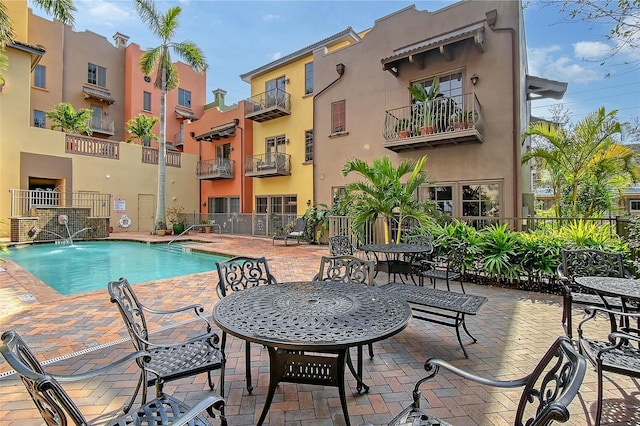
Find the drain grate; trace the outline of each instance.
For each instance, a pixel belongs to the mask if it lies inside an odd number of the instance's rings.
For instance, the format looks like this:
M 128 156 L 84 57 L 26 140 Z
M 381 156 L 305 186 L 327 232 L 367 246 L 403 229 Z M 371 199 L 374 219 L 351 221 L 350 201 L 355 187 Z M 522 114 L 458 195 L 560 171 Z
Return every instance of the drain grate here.
M 30 293 L 19 294 L 18 297 L 19 299 L 24 302 L 32 302 L 36 301 L 36 298 Z

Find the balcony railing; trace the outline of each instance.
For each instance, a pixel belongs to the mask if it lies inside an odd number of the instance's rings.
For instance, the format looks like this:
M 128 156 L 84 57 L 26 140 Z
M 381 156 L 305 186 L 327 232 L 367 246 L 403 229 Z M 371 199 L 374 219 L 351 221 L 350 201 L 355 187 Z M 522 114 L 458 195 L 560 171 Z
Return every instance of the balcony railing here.
M 64 192 L 41 190 L 10 189 L 11 202 L 11 217 L 31 217 L 34 213 L 32 209 L 35 207 L 89 207 L 89 216 L 96 217 L 110 217 L 111 194 L 105 194 L 86 192 Z
M 112 159 L 119 159 L 119 142 L 71 134 L 66 134 L 65 143 L 65 151 L 68 153 Z
M 283 116 L 287 116 L 291 114 L 290 109 L 290 95 L 281 89 L 272 89 L 247 99 L 245 103 L 245 117 L 257 122 L 262 122 L 272 120 Z
M 396 152 L 446 144 L 475 143 L 483 142 L 482 127 L 483 123 L 480 104 L 474 92 L 452 97 L 440 97 L 436 99 L 386 111 L 383 133 L 385 140 L 385 147 Z
M 286 176 L 291 175 L 291 166 L 290 155 L 283 153 L 273 152 L 264 154 L 247 156 L 245 168 L 245 175 L 251 177 L 263 177 Z
M 142 147 L 142 163 L 151 164 L 158 164 L 158 155 L 159 149 L 152 147 Z M 166 165 L 172 167 L 181 167 L 181 153 L 177 151 L 166 151 Z
M 225 158 L 217 158 L 212 160 L 198 161 L 196 173 L 199 179 L 204 180 L 231 179 L 235 177 L 235 161 Z
M 99 119 L 91 119 L 89 122 L 89 127 L 91 128 L 92 132 L 97 133 L 109 135 L 113 136 L 115 133 L 115 127 L 113 121 L 107 122 L 103 120 Z
M 174 140 L 175 142 L 175 146 L 180 146 L 184 145 L 184 137 L 183 133 L 179 132 L 180 133 L 176 133 L 175 136 Z

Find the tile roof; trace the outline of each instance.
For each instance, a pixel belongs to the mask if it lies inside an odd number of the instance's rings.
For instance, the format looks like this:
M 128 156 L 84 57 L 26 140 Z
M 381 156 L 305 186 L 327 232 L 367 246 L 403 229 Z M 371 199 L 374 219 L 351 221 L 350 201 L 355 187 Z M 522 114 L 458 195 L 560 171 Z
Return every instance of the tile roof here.
M 85 99 L 88 98 L 92 98 L 97 100 L 111 104 L 115 103 L 115 101 L 111 95 L 108 91 L 92 88 L 87 86 L 83 86 L 83 91 Z

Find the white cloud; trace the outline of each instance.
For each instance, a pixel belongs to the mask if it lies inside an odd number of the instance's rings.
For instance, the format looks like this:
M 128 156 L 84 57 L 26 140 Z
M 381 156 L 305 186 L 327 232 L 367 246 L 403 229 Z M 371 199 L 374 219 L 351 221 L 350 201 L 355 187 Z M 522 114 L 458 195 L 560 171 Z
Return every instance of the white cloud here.
M 562 50 L 557 44 L 549 47 L 528 49 L 528 56 L 529 74 L 545 78 L 573 83 L 587 83 L 602 79 L 602 73 L 584 66 L 568 56 L 562 54 Z
M 573 44 L 574 50 L 574 56 L 579 59 L 594 60 L 601 59 L 611 54 L 612 47 L 605 43 L 599 42 L 594 42 L 582 41 Z
M 280 18 L 280 16 L 278 15 L 268 14 L 262 17 L 263 21 L 270 21 L 279 20 Z
M 282 57 L 282 53 L 281 52 L 277 52 L 271 55 L 271 60 L 275 61 L 276 60 L 280 59 Z
M 137 15 L 132 14 L 133 11 L 131 6 L 132 4 L 128 2 L 115 2 L 100 0 L 85 0 L 78 3 L 78 11 L 87 15 L 91 20 L 95 20 L 103 25 L 114 26 L 121 25 L 122 21 L 129 21 L 132 17 Z M 80 18 L 75 21 L 81 22 Z M 126 8 L 122 6 L 126 4 Z

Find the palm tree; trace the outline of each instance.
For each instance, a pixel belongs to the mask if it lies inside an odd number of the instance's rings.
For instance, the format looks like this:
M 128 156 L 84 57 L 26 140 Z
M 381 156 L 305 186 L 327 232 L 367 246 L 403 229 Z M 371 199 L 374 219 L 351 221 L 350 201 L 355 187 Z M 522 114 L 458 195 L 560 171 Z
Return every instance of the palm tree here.
M 535 148 L 523 155 L 523 164 L 536 157 L 549 172 L 554 193 L 554 207 L 558 217 L 565 215 L 564 205 L 568 204 L 570 216 L 589 215 L 603 211 L 611 202 L 601 197 L 593 197 L 595 193 L 603 193 L 602 188 L 624 187 L 631 181 L 636 181 L 638 172 L 636 154 L 631 148 L 617 143 L 613 136 L 620 133 L 620 125 L 616 120 L 616 110 L 606 113 L 603 107 L 588 115 L 573 128 L 566 130 L 559 125 L 540 122 L 532 124 L 523 134 L 523 138 L 536 135 L 548 140 L 549 145 Z
M 135 117 L 129 120 L 126 124 L 126 130 L 131 135 L 126 141 L 127 143 L 131 143 L 136 140 L 140 141 L 141 145 L 149 146 L 150 140 L 158 140 L 158 136 L 153 133 L 153 128 L 159 121 L 159 117 L 149 117 L 141 112 Z
M 64 24 L 73 27 L 75 22 L 74 21 L 73 13 L 76 9 L 71 0 L 35 0 L 32 2 L 39 6 L 49 15 L 60 21 Z M 8 58 L 5 51 L 5 46 L 13 42 L 14 34 L 11 21 L 4 2 L 0 2 L 0 72 L 7 71 L 8 63 Z M 4 76 L 0 73 L 0 84 L 4 83 Z
M 371 166 L 365 161 L 358 159 L 352 159 L 347 161 L 342 171 L 343 177 L 353 172 L 359 174 L 364 180 L 346 184 L 345 202 L 349 204 L 354 220 L 353 224 L 355 229 L 362 231 L 367 221 L 374 221 L 381 215 L 384 219 L 384 231 L 385 243 L 389 243 L 389 222 L 393 220 L 398 223 L 397 243 L 401 243 L 401 225 L 406 218 L 413 217 L 422 222 L 428 219 L 425 209 L 415 196 L 417 189 L 429 181 L 423 168 L 427 160 L 425 155 L 418 160 L 410 159 L 402 161 L 395 169 L 388 156 L 374 159 Z M 402 182 L 403 177 L 408 174 L 407 182 Z
M 45 112 L 45 116 L 54 122 L 51 126 L 52 130 L 60 129 L 63 132 L 75 134 L 80 134 L 85 132 L 90 136 L 92 133 L 89 122 L 92 118 L 92 109 L 84 108 L 76 111 L 72 105 L 68 103 L 63 102 L 54 106 L 53 109 Z
M 156 228 L 158 222 L 166 223 L 165 212 L 166 151 L 166 91 L 177 89 L 179 82 L 179 78 L 176 65 L 172 61 L 170 52 L 173 51 L 198 73 L 205 72 L 208 66 L 203 52 L 193 43 L 189 41 L 177 42 L 172 41 L 179 26 L 178 18 L 182 9 L 178 6 L 170 7 L 163 16 L 157 9 L 153 0 L 135 0 L 135 7 L 141 19 L 160 40 L 161 44 L 154 48 L 147 49 L 143 54 L 140 61 L 141 70 L 147 76 L 157 70 L 154 86 L 160 90 L 160 123 L 158 169 L 158 191 L 156 211 Z

